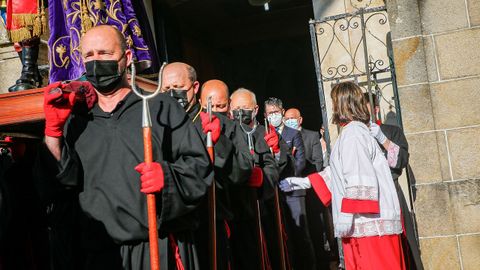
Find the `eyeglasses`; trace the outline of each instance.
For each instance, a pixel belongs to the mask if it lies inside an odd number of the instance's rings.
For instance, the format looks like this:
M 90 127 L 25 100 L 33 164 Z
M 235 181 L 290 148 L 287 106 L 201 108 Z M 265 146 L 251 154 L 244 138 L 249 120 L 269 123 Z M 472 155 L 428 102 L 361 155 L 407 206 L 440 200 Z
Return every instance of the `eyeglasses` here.
M 268 113 L 266 114 L 268 115 L 276 114 L 280 114 L 283 112 L 280 110 L 274 110 L 276 111 L 272 111 Z

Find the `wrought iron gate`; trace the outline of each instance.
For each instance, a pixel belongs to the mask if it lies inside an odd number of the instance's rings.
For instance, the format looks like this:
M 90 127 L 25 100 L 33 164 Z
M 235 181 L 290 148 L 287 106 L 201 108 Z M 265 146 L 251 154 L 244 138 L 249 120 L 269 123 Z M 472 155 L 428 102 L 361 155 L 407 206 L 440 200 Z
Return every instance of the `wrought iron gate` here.
M 391 109 L 395 109 L 395 124 L 403 129 L 395 70 L 391 37 L 387 14 L 385 6 L 368 8 L 371 1 L 364 1 L 363 6 L 358 8 L 354 3 L 360 3 L 360 0 L 350 0 L 352 7 L 357 7 L 355 11 L 324 18 L 320 20 L 310 20 L 310 31 L 317 78 L 324 131 L 324 136 L 328 153 L 331 153 L 330 142 L 329 120 L 327 113 L 327 102 L 325 94 L 336 84 L 345 81 L 354 81 L 366 92 L 375 94 Z M 407 182 L 412 217 L 416 218 L 413 206 L 414 202 L 410 173 L 407 173 Z M 369 104 L 373 104 L 371 94 Z
M 325 94 L 334 85 L 344 81 L 355 81 L 367 92 L 377 94 L 378 98 L 387 103 L 391 110 L 395 108 L 396 124 L 402 128 L 402 123 L 398 95 L 388 19 L 385 6 L 370 8 L 360 7 L 353 12 L 341 14 L 317 20 L 310 20 L 310 30 L 317 77 L 323 124 L 325 131 L 324 136 L 328 150 L 330 154 L 330 133 L 328 127 L 327 105 Z M 385 92 L 393 92 L 390 99 Z

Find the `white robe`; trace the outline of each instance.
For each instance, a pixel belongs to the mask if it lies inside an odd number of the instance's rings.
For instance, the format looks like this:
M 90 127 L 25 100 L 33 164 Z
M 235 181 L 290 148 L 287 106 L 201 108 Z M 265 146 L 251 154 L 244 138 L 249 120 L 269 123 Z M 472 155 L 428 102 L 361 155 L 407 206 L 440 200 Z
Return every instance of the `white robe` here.
M 343 238 L 348 237 L 363 237 L 389 235 L 402 233 L 402 227 L 400 215 L 400 206 L 388 163 L 376 140 L 370 135 L 368 126 L 360 122 L 353 121 L 344 127 L 333 148 L 330 158 L 330 166 L 320 173 L 331 193 L 332 208 L 335 236 Z

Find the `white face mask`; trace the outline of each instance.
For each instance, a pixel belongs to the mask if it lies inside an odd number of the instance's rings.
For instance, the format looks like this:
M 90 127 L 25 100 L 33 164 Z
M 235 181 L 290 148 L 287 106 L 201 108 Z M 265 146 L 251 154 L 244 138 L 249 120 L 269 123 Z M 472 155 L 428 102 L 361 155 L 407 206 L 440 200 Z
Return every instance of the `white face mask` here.
M 285 125 L 289 127 L 294 129 L 298 129 L 299 128 L 299 124 L 298 119 L 288 119 L 286 120 L 285 121 Z
M 280 126 L 282 122 L 282 118 L 283 118 L 281 113 L 273 113 L 275 114 L 271 114 L 267 117 L 270 124 L 271 124 L 275 127 L 279 127 Z

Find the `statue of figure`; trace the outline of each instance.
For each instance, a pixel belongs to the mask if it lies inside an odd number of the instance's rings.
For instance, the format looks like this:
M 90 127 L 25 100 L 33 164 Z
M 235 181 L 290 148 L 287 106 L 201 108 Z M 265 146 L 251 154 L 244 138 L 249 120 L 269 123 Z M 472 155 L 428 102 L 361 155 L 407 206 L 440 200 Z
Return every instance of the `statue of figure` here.
M 40 39 L 40 35 L 46 31 L 47 25 L 47 21 L 43 4 L 43 0 L 7 0 L 6 13 L 6 27 L 10 39 L 14 44 L 15 49 L 18 53 L 22 64 L 22 69 L 20 77 L 13 86 L 9 87 L 8 91 L 12 92 L 40 87 L 42 83 L 42 78 L 39 72 L 37 63 L 39 50 Z

